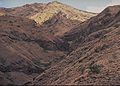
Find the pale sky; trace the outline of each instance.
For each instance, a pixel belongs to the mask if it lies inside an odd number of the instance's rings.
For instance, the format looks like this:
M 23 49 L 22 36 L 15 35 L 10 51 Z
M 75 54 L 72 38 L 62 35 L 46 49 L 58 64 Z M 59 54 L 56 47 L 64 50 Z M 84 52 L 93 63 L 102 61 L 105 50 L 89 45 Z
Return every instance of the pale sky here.
M 58 1 L 65 4 L 69 5 L 80 10 L 83 10 L 91 12 L 99 13 L 100 12 L 108 6 L 116 5 L 120 5 L 120 0 L 0 0 L 0 7 L 6 7 L 7 8 L 20 6 L 31 3 L 37 3 L 35 2 L 40 3 L 47 3 L 53 1 Z

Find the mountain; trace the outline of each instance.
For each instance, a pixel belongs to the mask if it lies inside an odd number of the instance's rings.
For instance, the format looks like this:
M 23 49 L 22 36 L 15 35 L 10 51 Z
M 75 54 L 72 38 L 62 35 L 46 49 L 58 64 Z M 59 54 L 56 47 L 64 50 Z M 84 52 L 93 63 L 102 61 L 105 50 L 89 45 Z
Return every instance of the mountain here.
M 28 81 L 32 80 L 33 76 L 37 76 L 36 75 L 32 75 L 34 72 L 34 74 L 38 73 L 40 74 L 43 70 L 42 68 L 38 68 L 40 67 L 36 65 L 31 61 L 29 61 L 29 60 L 26 56 L 21 54 L 22 53 L 18 53 L 14 47 L 8 46 L 7 46 L 0 41 L 0 47 L 1 45 L 0 50 L 0 73 L 1 71 L 0 76 L 4 76 L 0 78 L 2 79 L 1 80 L 0 83 L 4 85 L 11 84 L 24 84 L 26 80 L 27 81 Z M 22 77 L 19 76 L 23 75 L 22 76 Z
M 108 7 L 99 14 L 92 13 L 80 10 L 74 8 L 56 1 L 44 4 L 40 3 L 28 4 L 20 7 L 10 8 L 0 8 L 0 85 L 119 85 L 120 83 L 120 58 L 119 60 L 120 54 L 120 22 L 120 5 L 112 6 Z
M 34 20 L 40 24 L 52 17 L 56 14 L 61 11 L 66 14 L 67 14 L 67 17 L 73 20 L 76 20 L 85 21 L 85 20 L 90 18 L 91 17 L 96 15 L 96 13 L 91 13 L 86 11 L 78 10 L 72 7 L 56 1 L 52 1 L 54 2 L 45 3 L 41 3 L 27 4 L 23 6 L 19 7 L 9 8 L 0 8 L 0 13 L 1 11 L 8 15 L 17 16 L 26 17 Z
M 5 14 L 5 13 L 3 9 L 1 7 L 0 10 L 0 16 L 6 15 Z
M 36 85 L 82 85 L 119 85 L 120 83 L 120 78 L 119 80 L 120 74 L 120 65 L 119 67 L 120 59 L 119 61 L 120 53 L 119 49 L 120 47 L 119 45 L 120 41 L 120 33 L 119 35 L 120 29 L 120 6 L 118 5 L 116 6 L 111 6 L 107 8 L 101 13 L 94 17 L 86 21 L 73 29 L 69 32 L 65 34 L 64 40 L 67 40 L 68 42 L 77 43 L 77 47 L 73 49 L 73 50 L 70 54 L 66 55 L 68 56 L 56 65 L 57 66 L 52 67 L 41 74 L 33 80 L 31 84 Z M 83 37 L 82 39 L 80 38 Z
M 92 13 L 76 9 L 72 7 L 61 3 L 56 1 L 52 1 L 54 2 L 50 2 L 47 4 L 48 3 L 41 4 L 43 3 L 26 4 L 26 5 L 20 7 L 10 8 L 1 8 L 0 11 L 1 12 L 7 15 L 24 17 L 34 20 L 38 23 L 39 26 L 42 26 L 42 28 L 51 33 L 53 33 L 54 36 L 63 36 L 64 33 L 70 30 L 75 26 L 76 26 L 80 23 L 81 23 L 86 20 L 90 18 L 91 17 L 96 15 L 96 13 Z
M 0 69 L 1 73 L 4 77 L 1 79 L 0 83 L 3 84 L 17 84 L 21 85 L 34 78 L 34 77 L 50 67 L 64 58 L 66 54 L 67 44 L 58 38 L 56 38 L 52 35 L 46 32 L 43 31 L 42 32 L 40 28 L 36 26 L 37 24 L 32 20 L 26 18 L 11 16 L 6 15 L 4 16 L 0 16 L 0 39 Z M 4 78 L 7 79 L 8 76 L 9 81 L 4 82 Z M 17 76 L 21 76 L 22 74 L 22 78 Z M 21 80 L 22 79 L 24 80 Z
M 41 26 L 42 29 L 53 34 L 54 36 L 59 37 L 63 36 L 64 34 L 64 33 L 68 32 L 73 28 L 81 23 L 80 21 L 75 20 L 71 20 L 66 17 L 67 15 L 60 11 L 61 12 L 57 12 L 59 13 L 55 15 L 50 19 L 44 22 Z
M 9 8 L 0 8 L 0 13 L 2 10 L 5 14 L 15 16 L 28 17 L 33 15 L 41 11 L 45 8 L 46 5 L 41 3 L 36 3 L 32 4 L 27 4 L 23 6 L 19 7 Z
M 63 39 L 68 41 L 69 42 L 74 42 L 70 45 L 72 45 L 72 44 L 77 46 L 76 42 L 77 43 L 84 42 L 85 37 L 94 32 L 98 31 L 102 29 L 107 28 L 115 24 L 119 21 L 119 8 L 120 8 L 118 4 L 117 6 L 113 6 L 112 8 L 112 6 L 107 8 L 101 13 L 94 17 L 93 17 L 87 21 L 81 24 L 80 24 L 74 28 L 70 31 L 64 34 Z M 74 48 L 76 47 L 74 46 L 73 46 Z
M 81 11 L 69 6 L 56 1 L 48 3 L 43 11 L 38 13 L 37 14 L 30 17 L 30 19 L 32 19 L 36 21 L 37 23 L 41 24 L 53 17 L 54 15 L 59 13 L 60 12 L 64 12 L 62 13 L 66 14 L 67 18 L 71 20 L 78 20 L 82 22 L 90 18 L 91 17 L 96 15 L 97 14 L 88 12 L 84 11 Z
M 55 36 L 59 37 L 63 36 L 65 32 L 67 32 L 73 28 L 74 27 L 83 22 L 91 17 L 96 15 L 95 13 L 85 12 L 87 11 L 78 10 L 72 7 L 61 3 L 56 1 L 52 2 L 51 2 L 47 4 L 46 5 L 43 11 L 40 12 L 30 17 L 29 18 L 36 21 L 38 24 L 42 26 L 42 28 L 51 33 Z M 46 28 L 43 28 L 44 27 Z

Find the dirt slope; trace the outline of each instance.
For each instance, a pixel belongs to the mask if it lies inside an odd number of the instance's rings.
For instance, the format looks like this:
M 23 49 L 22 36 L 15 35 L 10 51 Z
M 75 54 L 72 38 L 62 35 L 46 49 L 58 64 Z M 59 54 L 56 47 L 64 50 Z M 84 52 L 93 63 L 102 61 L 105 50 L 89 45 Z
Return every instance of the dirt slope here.
M 25 84 L 30 85 L 116 85 L 120 84 L 120 25 L 120 5 L 112 6 L 109 7 L 95 17 L 96 14 L 78 10 L 76 9 L 56 1 L 46 4 L 37 3 L 29 5 L 29 4 L 20 7 L 12 8 L 0 8 L 0 85 L 21 85 Z
M 12 16 L 0 16 L 0 47 L 0 70 L 3 74 L 1 75 L 6 75 L 6 74 L 10 75 L 5 77 L 13 77 L 9 80 L 11 80 L 9 84 L 19 84 L 23 84 L 30 80 L 34 77 L 42 72 L 53 65 L 58 62 L 64 58 L 66 54 L 67 44 L 63 41 L 46 32 L 45 32 L 38 27 L 37 27 L 35 22 L 32 20 L 31 20 L 24 18 Z M 15 75 L 20 75 L 19 74 L 24 76 L 22 77 L 18 77 Z M 6 83 L 2 83 L 2 80 L 1 81 L 2 84 L 8 84 L 6 81 Z M 16 80 L 14 79 L 16 76 Z M 20 79 L 24 78 L 23 79 L 23 80 Z M 14 82 L 11 82 L 12 81 Z
M 119 68 L 120 60 L 120 50 L 119 52 L 120 46 L 120 33 L 119 35 L 120 29 L 120 6 L 114 6 L 106 8 L 102 13 L 101 13 L 97 16 L 92 18 L 84 23 L 83 25 L 85 24 L 89 24 L 79 29 L 72 30 L 69 35 L 69 38 L 73 36 L 72 31 L 79 31 L 78 34 L 81 35 L 76 37 L 84 36 L 84 42 L 80 42 L 82 41 L 80 40 L 75 41 L 80 43 L 76 45 L 79 46 L 74 50 L 63 60 L 59 63 L 53 67 L 45 71 L 37 77 L 36 76 L 35 80 L 31 83 L 36 85 L 47 84 L 52 85 L 56 84 L 65 85 L 108 85 L 116 85 L 120 84 L 120 66 Z M 97 24 L 93 23 L 97 21 Z M 70 39 L 72 40 L 77 39 L 73 38 L 75 39 Z
M 71 43 L 71 46 L 74 48 L 76 48 L 77 45 L 85 41 L 83 40 L 90 34 L 94 32 L 98 31 L 102 29 L 107 28 L 111 26 L 117 22 L 119 21 L 119 15 L 120 7 L 118 4 L 117 6 L 113 6 L 112 8 L 112 6 L 107 8 L 102 12 L 96 16 L 94 17 L 93 17 L 87 21 L 81 24 L 80 24 L 74 28 L 70 30 L 71 31 L 65 33 L 63 37 L 63 39 L 64 39 Z

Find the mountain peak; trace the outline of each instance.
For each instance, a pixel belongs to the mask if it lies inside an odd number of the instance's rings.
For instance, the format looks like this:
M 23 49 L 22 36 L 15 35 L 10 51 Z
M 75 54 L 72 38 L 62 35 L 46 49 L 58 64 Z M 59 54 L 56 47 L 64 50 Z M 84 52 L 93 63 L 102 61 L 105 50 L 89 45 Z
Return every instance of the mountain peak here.
M 49 4 L 56 4 L 54 5 L 62 4 L 62 3 L 57 1 L 53 1 L 48 3 Z
M 120 5 L 114 5 L 116 6 L 110 6 L 105 9 L 105 11 L 104 9 L 102 13 L 108 13 L 112 15 L 116 15 L 120 10 Z
M 52 3 L 61 3 L 57 1 L 56 1 L 52 1 Z

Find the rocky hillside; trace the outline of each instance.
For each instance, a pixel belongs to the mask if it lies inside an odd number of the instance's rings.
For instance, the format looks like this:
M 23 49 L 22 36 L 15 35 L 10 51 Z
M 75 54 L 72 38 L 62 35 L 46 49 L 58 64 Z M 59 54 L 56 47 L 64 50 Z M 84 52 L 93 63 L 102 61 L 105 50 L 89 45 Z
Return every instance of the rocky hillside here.
M 69 6 L 56 1 L 52 2 L 51 2 L 47 4 L 45 9 L 41 12 L 39 12 L 39 13 L 35 15 L 30 17 L 30 19 L 32 19 L 36 21 L 37 23 L 42 24 L 46 21 L 53 17 L 54 15 L 60 13 L 58 12 L 62 12 L 67 15 L 66 16 L 66 17 L 71 20 L 78 20 L 82 22 L 90 18 L 91 17 L 96 15 L 97 14 L 88 12 L 84 11 L 81 11 Z
M 92 13 L 78 10 L 69 6 L 56 1 L 47 4 L 37 3 L 24 5 L 24 6 L 12 8 L 0 8 L 0 85 L 119 85 L 120 83 L 120 25 L 120 7 L 119 5 L 107 7 L 106 9 L 99 14 Z
M 54 85 L 54 84 L 65 85 L 90 85 L 119 85 L 120 83 L 120 65 L 119 67 L 120 61 L 120 37 L 120 33 L 119 35 L 120 29 L 120 6 L 113 6 L 106 8 L 103 12 L 85 22 L 78 27 L 71 30 L 69 33 L 65 34 L 65 39 L 72 42 L 75 40 L 74 44 L 75 43 L 77 43 L 77 45 L 76 49 L 71 52 L 66 58 L 56 65 L 45 71 L 37 77 L 36 76 L 35 80 L 31 83 L 35 85 L 47 84 Z M 82 39 L 80 38 L 83 37 Z
M 8 15 L 16 16 L 27 17 L 28 17 L 40 12 L 45 8 L 46 4 L 39 3 L 35 3 L 33 4 L 27 4 L 23 6 L 19 7 L 11 8 L 0 8 L 0 13 L 1 11 Z
M 0 47 L 0 65 L 1 77 L 0 84 L 23 84 L 32 79 L 37 75 L 41 73 L 45 70 L 47 69 L 64 58 L 66 54 L 67 47 L 68 47 L 67 43 L 64 42 L 58 38 L 56 38 L 52 35 L 46 32 L 42 31 L 41 30 L 40 28 L 36 26 L 36 23 L 32 20 L 27 19 L 19 17 L 9 16 L 1 16 L 0 19 Z M 22 74 L 22 78 L 17 76 L 21 76 Z
M 43 3 L 26 4 L 26 5 L 20 7 L 10 8 L 0 8 L 0 15 L 8 15 L 21 17 L 25 17 L 30 19 L 35 20 L 36 23 L 48 32 L 52 33 L 55 36 L 63 36 L 64 33 L 69 31 L 70 30 L 74 27 L 86 20 L 96 15 L 95 13 L 85 12 L 87 11 L 78 10 L 72 7 L 61 3 L 56 1 L 54 1 L 49 3 L 47 4 L 48 3 L 41 4 Z
M 69 6 L 56 1 L 52 2 L 51 2 L 47 4 L 46 4 L 45 8 L 40 12 L 30 17 L 29 18 L 36 21 L 39 24 L 37 25 L 41 25 L 42 27 L 42 28 L 51 33 L 55 36 L 60 37 L 64 35 L 64 33 L 68 32 L 70 30 L 74 27 L 88 19 L 91 18 L 91 17 L 96 15 L 95 13 L 85 12 L 87 11 L 78 10 L 74 8 Z
M 75 46 L 76 46 L 80 43 L 84 42 L 85 41 L 84 39 L 90 34 L 105 28 L 107 28 L 115 24 L 119 21 L 119 14 L 120 8 L 119 10 L 120 6 L 118 4 L 117 6 L 113 6 L 112 8 L 112 6 L 107 8 L 101 13 L 94 17 L 93 17 L 87 21 L 81 24 L 80 24 L 68 32 L 64 34 L 63 39 L 68 40 L 66 41 L 70 42 L 72 47 L 75 48 Z
M 78 25 L 82 23 L 81 22 L 77 20 L 71 20 L 67 18 L 67 15 L 60 11 L 61 12 L 57 12 L 59 13 L 55 15 L 50 19 L 44 22 L 41 26 L 42 29 L 48 32 L 49 32 L 55 36 L 60 37 L 64 35 L 64 33 L 68 32 L 73 28 Z

